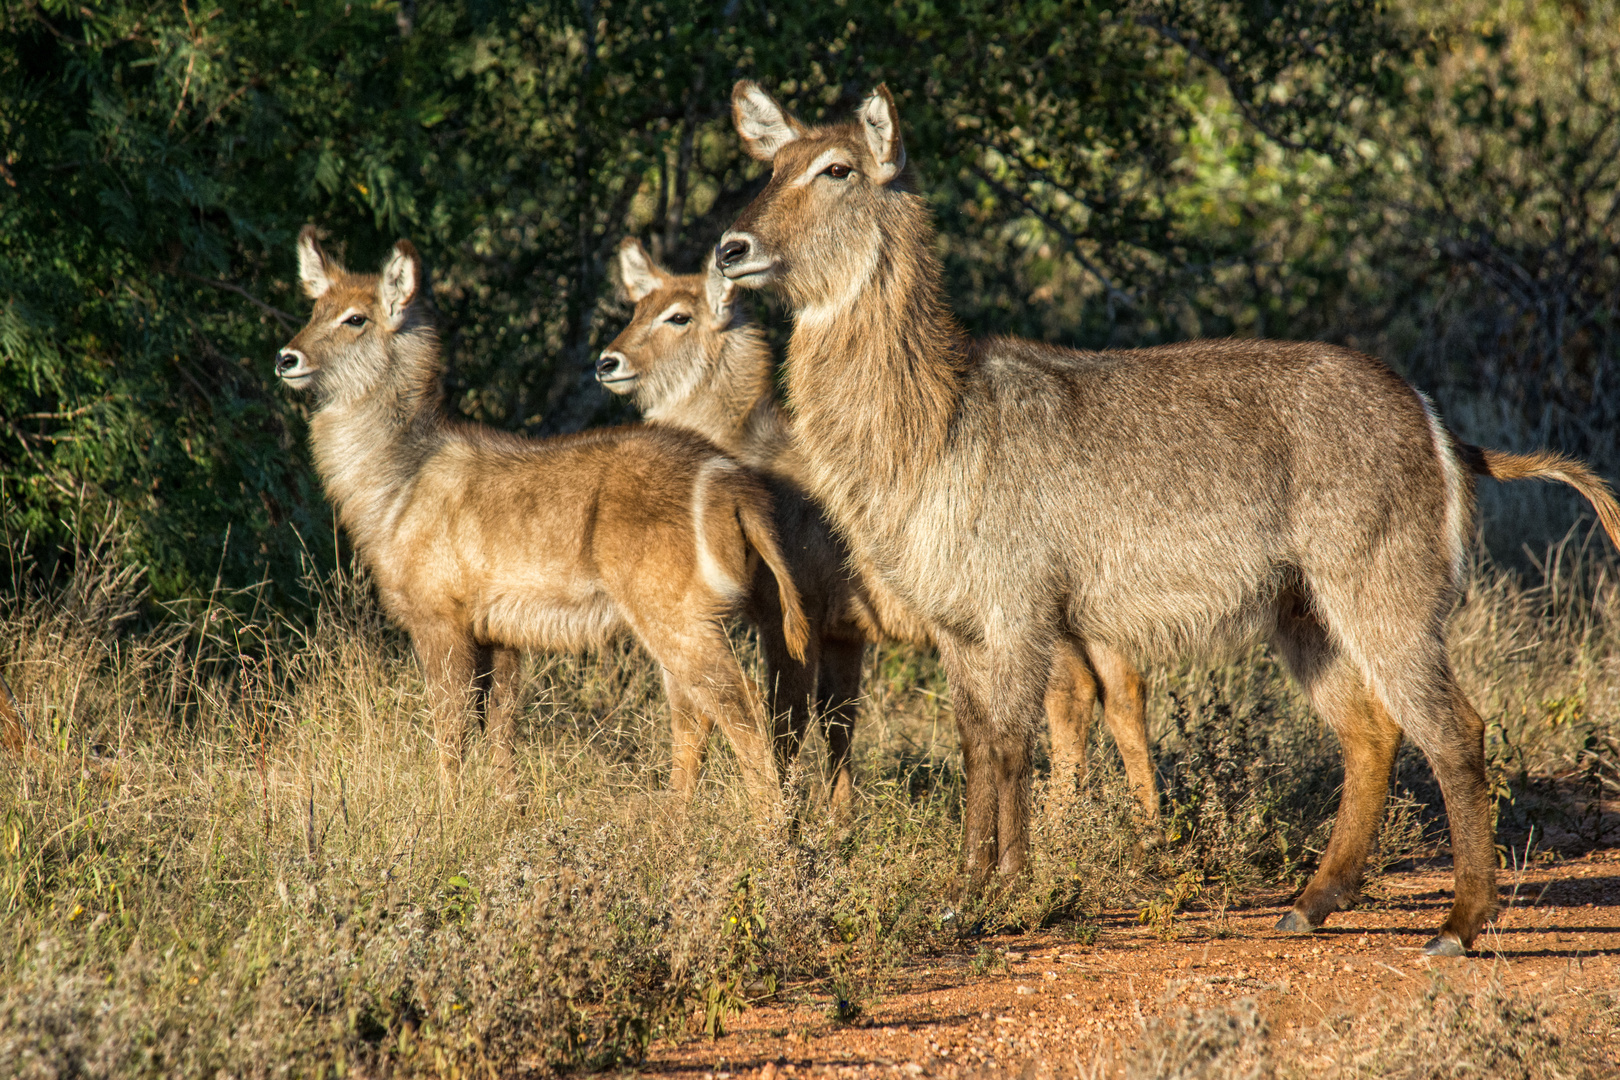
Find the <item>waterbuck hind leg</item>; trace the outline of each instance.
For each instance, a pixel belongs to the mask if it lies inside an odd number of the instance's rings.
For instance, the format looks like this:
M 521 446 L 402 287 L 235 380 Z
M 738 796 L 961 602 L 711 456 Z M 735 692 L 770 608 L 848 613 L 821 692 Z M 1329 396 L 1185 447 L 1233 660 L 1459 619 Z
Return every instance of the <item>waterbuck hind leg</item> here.
M 1442 956 L 1461 956 L 1471 947 L 1484 925 L 1494 917 L 1498 909 L 1496 877 L 1497 859 L 1490 813 L 1490 792 L 1485 768 L 1484 723 L 1453 679 L 1449 679 L 1448 695 L 1452 722 L 1430 746 L 1420 742 L 1443 791 L 1451 837 L 1454 867 L 1454 905 L 1440 931 L 1425 947 L 1426 954 Z
M 833 638 L 822 641 L 816 691 L 816 708 L 827 747 L 828 760 L 826 765 L 831 806 L 838 815 L 847 812 L 853 800 L 853 782 L 851 760 L 852 743 L 865 659 L 865 641 L 858 639 Z
M 771 718 L 772 748 L 777 772 L 784 786 L 788 781 L 790 768 L 799 753 L 810 722 L 811 704 L 815 689 L 819 642 L 813 633 L 807 643 L 804 662 L 795 659 L 788 649 L 783 632 L 780 608 L 773 601 L 761 617 L 756 620 L 768 693 L 767 703 Z M 774 595 L 775 583 L 773 578 L 769 587 Z
M 709 731 L 712 725 L 709 718 L 699 712 L 687 694 L 684 683 L 673 675 L 668 668 L 661 668 L 662 679 L 670 714 L 672 763 L 670 787 L 683 802 L 689 801 L 695 793 Z
M 1160 817 L 1157 777 L 1147 736 L 1145 693 L 1142 678 L 1134 665 L 1123 656 L 1103 646 L 1087 644 L 1087 655 L 1100 686 L 1104 718 L 1121 756 L 1128 784 L 1143 813 L 1143 819 L 1151 834 L 1157 834 Z
M 718 725 L 731 744 L 741 769 L 744 786 L 755 812 L 764 820 L 774 820 L 781 814 L 782 798 L 770 742 L 770 731 L 759 691 L 741 670 L 723 630 L 715 624 L 678 635 L 643 636 L 644 642 L 661 662 L 667 674 L 666 687 L 677 682 L 685 701 L 701 718 L 703 738 L 712 726 Z M 697 763 L 693 760 L 688 783 L 695 785 Z
M 1051 773 L 1048 791 L 1064 806 L 1078 795 L 1078 786 L 1087 772 L 1087 749 L 1099 687 L 1089 664 L 1072 644 L 1064 641 L 1054 652 L 1044 699 L 1044 705 L 1051 745 Z
M 1315 874 L 1277 929 L 1306 933 L 1319 927 L 1331 913 L 1347 909 L 1356 902 L 1364 876 L 1366 860 L 1381 827 L 1392 770 L 1401 739 L 1401 730 L 1372 693 L 1357 665 L 1346 657 L 1303 603 L 1291 604 L 1280 620 L 1274 643 L 1320 715 L 1339 737 L 1344 757 L 1344 781 L 1330 841 Z

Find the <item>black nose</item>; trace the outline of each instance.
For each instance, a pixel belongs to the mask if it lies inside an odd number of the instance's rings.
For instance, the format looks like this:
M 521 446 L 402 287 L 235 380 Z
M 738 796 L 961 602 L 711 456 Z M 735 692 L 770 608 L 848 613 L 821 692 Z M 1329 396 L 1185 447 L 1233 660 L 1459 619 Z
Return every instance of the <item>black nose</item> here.
M 599 359 L 596 366 L 596 377 L 600 379 L 610 376 L 616 372 L 620 365 L 620 358 L 617 354 L 605 353 Z
M 299 362 L 299 357 L 294 353 L 284 350 L 279 353 L 276 367 L 277 375 L 282 374 L 296 367 Z
M 748 241 L 740 239 L 734 239 L 725 243 L 718 248 L 716 254 L 719 267 L 723 269 L 735 264 L 747 256 L 749 249 Z

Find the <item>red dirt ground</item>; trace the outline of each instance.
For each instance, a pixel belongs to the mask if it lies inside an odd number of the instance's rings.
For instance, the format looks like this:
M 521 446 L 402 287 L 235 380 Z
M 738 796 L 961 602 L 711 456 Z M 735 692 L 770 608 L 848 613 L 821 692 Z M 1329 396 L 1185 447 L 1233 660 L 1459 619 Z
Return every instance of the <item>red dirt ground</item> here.
M 1450 868 L 1436 865 L 1383 876 L 1358 909 L 1336 915 L 1316 934 L 1301 937 L 1272 930 L 1291 897 L 1266 895 L 1218 917 L 1188 913 L 1179 940 L 1165 943 L 1137 923 L 1135 910 L 1107 913 L 1095 944 L 1082 947 L 1055 930 L 965 941 L 962 954 L 920 959 L 852 1024 L 831 1019 L 825 994 L 752 1009 L 734 1018 L 724 1038 L 655 1043 L 640 1070 L 643 1075 L 708 1080 L 883 1076 L 944 1076 L 1048 1071 L 1044 1066 L 1088 1068 L 1100 1052 L 1135 1040 L 1145 1020 L 1166 1011 L 1254 999 L 1280 1045 L 1310 1056 L 1299 1032 L 1332 1014 L 1382 1007 L 1425 992 L 1437 971 L 1459 990 L 1489 979 L 1539 1005 L 1555 1008 L 1567 1035 L 1600 1044 L 1620 1076 L 1620 1046 L 1614 1023 L 1590 1024 L 1583 1017 L 1602 1004 L 1597 995 L 1620 991 L 1620 849 L 1502 872 L 1504 912 L 1468 959 L 1434 960 L 1420 952 L 1450 906 Z M 969 972 L 974 953 L 983 947 L 1002 953 L 1006 963 L 977 977 Z

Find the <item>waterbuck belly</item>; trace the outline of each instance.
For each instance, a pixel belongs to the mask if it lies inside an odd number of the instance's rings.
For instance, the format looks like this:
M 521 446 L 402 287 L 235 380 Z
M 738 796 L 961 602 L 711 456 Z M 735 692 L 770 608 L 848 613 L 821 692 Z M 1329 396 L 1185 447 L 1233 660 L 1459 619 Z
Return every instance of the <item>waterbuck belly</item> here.
M 571 652 L 599 648 L 627 631 L 617 606 L 593 581 L 524 580 L 518 577 L 491 587 L 480 598 L 480 616 L 475 632 L 483 640 L 512 647 L 548 651 Z

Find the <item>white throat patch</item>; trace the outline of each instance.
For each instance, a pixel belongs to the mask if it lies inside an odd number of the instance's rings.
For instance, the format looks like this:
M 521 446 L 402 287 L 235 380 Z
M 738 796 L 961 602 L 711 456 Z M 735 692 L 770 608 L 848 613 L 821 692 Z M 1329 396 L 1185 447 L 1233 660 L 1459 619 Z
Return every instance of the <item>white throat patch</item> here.
M 879 245 L 875 240 L 868 248 L 861 266 L 848 278 L 843 287 L 836 296 L 823 302 L 809 305 L 796 314 L 795 323 L 796 327 L 817 328 L 833 321 L 851 307 L 873 278 L 879 262 Z

